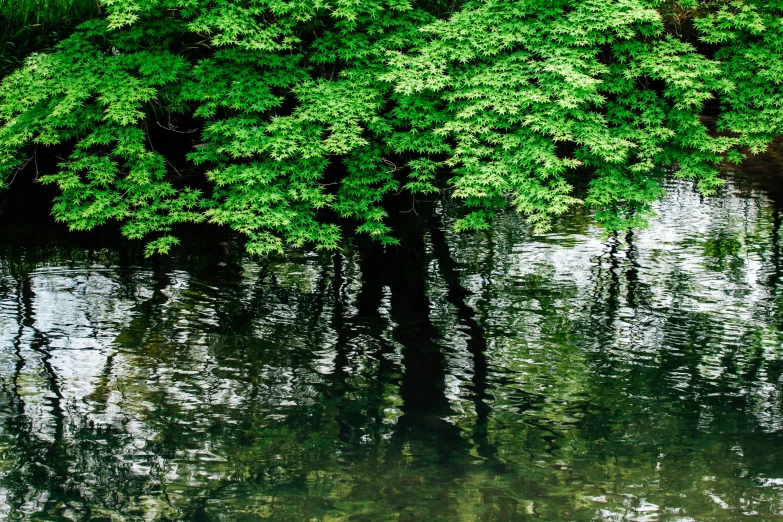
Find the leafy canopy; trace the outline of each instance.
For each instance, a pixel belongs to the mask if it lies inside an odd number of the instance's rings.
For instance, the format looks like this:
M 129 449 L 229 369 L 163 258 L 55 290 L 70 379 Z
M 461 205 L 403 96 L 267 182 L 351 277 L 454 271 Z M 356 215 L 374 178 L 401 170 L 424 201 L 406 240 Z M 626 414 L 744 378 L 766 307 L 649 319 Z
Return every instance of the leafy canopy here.
M 117 219 L 128 238 L 148 238 L 148 253 L 166 252 L 178 242 L 172 231 L 177 223 L 211 221 L 246 234 L 250 253 L 280 251 L 285 244 L 337 248 L 341 235 L 338 216 L 357 223 L 356 230 L 391 245 L 396 242 L 387 222 L 386 200 L 394 196 L 412 198 L 441 193 L 463 202 L 466 212 L 455 226 L 461 231 L 487 228 L 495 212 L 509 206 L 525 214 L 538 232 L 548 230 L 554 217 L 583 202 L 609 230 L 643 226 L 660 191 L 664 172 L 695 181 L 706 195 L 722 184 L 714 165 L 722 160 L 740 161 L 746 152 L 759 153 L 782 131 L 783 0 L 464 0 L 101 0 L 103 16 L 86 21 L 50 53 L 32 55 L 0 84 L 0 187 L 8 185 L 36 147 L 64 146 L 69 152 L 56 170 L 41 179 L 60 188 L 52 210 L 57 219 L 80 231 Z M 149 126 L 171 127 L 179 122 L 200 126 L 200 138 L 187 159 L 204 170 L 206 179 L 184 186 L 166 156 L 155 149 L 149 137 Z M 578 166 L 589 170 L 592 177 L 585 201 L 574 198 L 569 178 Z M 719 114 L 712 129 L 703 116 L 706 106 Z

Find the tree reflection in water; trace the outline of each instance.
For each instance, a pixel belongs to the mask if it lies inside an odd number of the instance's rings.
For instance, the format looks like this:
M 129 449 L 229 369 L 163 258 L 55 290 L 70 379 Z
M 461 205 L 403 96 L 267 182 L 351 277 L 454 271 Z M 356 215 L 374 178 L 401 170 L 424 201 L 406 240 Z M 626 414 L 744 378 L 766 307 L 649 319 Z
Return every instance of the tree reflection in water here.
M 781 322 L 781 212 L 759 191 L 742 189 L 721 199 L 700 199 L 685 184 L 673 183 L 651 228 L 603 241 L 587 215 L 570 216 L 551 235 L 534 236 L 517 216 L 503 216 L 488 234 L 453 235 L 449 228 L 454 219 L 449 207 L 418 208 L 419 215 L 400 213 L 394 224 L 403 244 L 391 249 L 354 240 L 336 255 L 297 254 L 258 261 L 242 259 L 234 248 L 217 256 L 210 241 L 196 242 L 170 259 L 144 261 L 129 245 L 95 247 L 92 237 L 54 234 L 45 240 L 24 231 L 3 229 L 0 251 L 0 515 L 11 519 L 362 520 L 685 520 L 782 519 L 783 456 L 774 450 L 781 444 Z

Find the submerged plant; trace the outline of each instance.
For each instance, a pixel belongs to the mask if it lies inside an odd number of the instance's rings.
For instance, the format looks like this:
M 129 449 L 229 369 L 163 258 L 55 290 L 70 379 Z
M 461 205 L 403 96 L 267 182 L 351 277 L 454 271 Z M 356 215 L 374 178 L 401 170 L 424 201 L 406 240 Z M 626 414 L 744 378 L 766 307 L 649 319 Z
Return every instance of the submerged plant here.
M 247 235 L 250 253 L 278 252 L 285 244 L 337 248 L 345 219 L 357 221 L 356 230 L 390 245 L 396 241 L 386 221 L 388 198 L 442 193 L 463 202 L 467 212 L 455 225 L 460 231 L 487 228 L 495 212 L 509 205 L 528 216 L 536 231 L 547 231 L 554 217 L 578 204 L 567 178 L 580 165 L 593 173 L 585 202 L 610 231 L 643 226 L 660 194 L 664 171 L 695 181 L 705 195 L 721 184 L 714 164 L 762 151 L 781 131 L 780 98 L 783 2 L 696 0 L 475 0 L 458 2 L 405 0 L 341 0 L 333 4 L 318 0 L 101 0 L 101 15 L 84 23 L 52 52 L 34 54 L 0 85 L 0 185 L 7 185 L 35 146 L 66 146 L 71 154 L 41 180 L 61 189 L 53 214 L 74 229 L 89 229 L 113 219 L 120 221 L 128 238 L 149 238 L 148 252 L 167 252 L 177 241 L 172 228 L 183 221 L 221 223 Z M 176 170 L 148 139 L 149 125 L 175 129 L 178 121 L 198 121 L 202 138 L 187 158 L 204 170 L 206 179 L 190 188 L 176 182 Z M 702 116 L 707 106 L 718 113 L 716 128 L 710 129 Z

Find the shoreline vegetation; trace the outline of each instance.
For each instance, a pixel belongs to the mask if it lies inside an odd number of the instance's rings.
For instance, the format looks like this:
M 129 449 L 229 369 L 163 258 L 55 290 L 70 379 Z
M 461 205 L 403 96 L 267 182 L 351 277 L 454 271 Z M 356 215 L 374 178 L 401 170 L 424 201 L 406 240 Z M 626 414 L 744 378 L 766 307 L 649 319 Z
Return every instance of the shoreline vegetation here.
M 249 254 L 280 252 L 284 246 L 337 249 L 347 229 L 392 246 L 399 241 L 389 224 L 390 208 L 412 210 L 423 200 L 444 197 L 458 201 L 464 210 L 453 226 L 458 232 L 488 229 L 496 213 L 508 208 L 524 214 L 537 232 L 546 232 L 558 216 L 584 204 L 609 233 L 646 226 L 667 175 L 693 181 L 701 193 L 710 194 L 723 184 L 717 166 L 763 152 L 781 134 L 783 2 L 703 0 L 563 0 L 477 1 L 359 0 L 330 4 L 317 0 L 62 0 L 58 2 L 0 0 L 4 48 L 0 89 L 0 188 L 8 189 L 19 176 L 33 177 L 58 189 L 51 213 L 74 230 L 88 230 L 111 221 L 120 222 L 124 236 L 147 241 L 146 254 L 166 253 L 179 242 L 176 228 L 184 223 L 213 223 L 245 235 Z M 573 189 L 586 184 L 583 195 Z
M 79 22 L 91 17 L 101 15 L 100 0 L 0 0 L 0 16 L 2 16 L 4 27 L 43 26 L 73 26 Z
M 57 43 L 73 31 L 79 23 L 93 16 L 99 16 L 101 12 L 98 0 L 87 1 L 83 0 L 0 0 L 0 79 L 22 65 L 26 57 L 35 52 L 53 52 Z

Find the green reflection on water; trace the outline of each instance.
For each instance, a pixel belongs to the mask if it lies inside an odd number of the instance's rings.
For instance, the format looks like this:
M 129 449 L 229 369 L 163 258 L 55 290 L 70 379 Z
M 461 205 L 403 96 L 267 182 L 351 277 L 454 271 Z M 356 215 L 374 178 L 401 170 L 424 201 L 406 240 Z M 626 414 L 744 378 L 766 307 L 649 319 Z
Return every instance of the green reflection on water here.
M 235 247 L 204 239 L 170 259 L 147 262 L 128 246 L 95 245 L 87 236 L 36 237 L 28 231 L 3 230 L 0 262 L 0 516 L 16 520 L 662 520 L 783 520 L 782 411 L 780 213 L 759 191 L 702 200 L 683 184 L 672 184 L 650 229 L 604 243 L 586 215 L 574 215 L 549 236 L 533 236 L 518 217 L 505 216 L 488 235 L 451 235 L 451 210 L 438 207 L 431 216 L 402 216 L 396 226 L 404 240 L 399 250 L 356 244 L 333 256 L 302 254 L 259 262 L 240 258 Z

